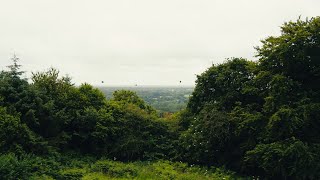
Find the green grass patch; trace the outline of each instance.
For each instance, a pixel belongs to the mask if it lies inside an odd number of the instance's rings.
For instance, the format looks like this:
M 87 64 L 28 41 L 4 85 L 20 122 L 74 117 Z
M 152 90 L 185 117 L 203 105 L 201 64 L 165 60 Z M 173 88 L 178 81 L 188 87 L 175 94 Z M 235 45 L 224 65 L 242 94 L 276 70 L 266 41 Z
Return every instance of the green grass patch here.
M 150 161 L 123 162 L 106 159 L 102 159 L 96 160 L 95 158 L 83 156 L 75 156 L 71 154 L 67 155 L 43 157 L 31 156 L 28 155 L 19 157 L 12 154 L 4 154 L 0 156 L 0 179 L 17 179 L 46 180 L 51 180 L 55 179 L 60 180 L 64 179 L 73 180 L 86 180 L 121 179 L 163 179 L 167 180 L 174 179 L 188 180 L 209 179 L 239 179 L 241 178 L 234 173 L 220 168 L 209 168 L 191 165 L 180 162 L 173 162 L 164 160 L 149 162 Z

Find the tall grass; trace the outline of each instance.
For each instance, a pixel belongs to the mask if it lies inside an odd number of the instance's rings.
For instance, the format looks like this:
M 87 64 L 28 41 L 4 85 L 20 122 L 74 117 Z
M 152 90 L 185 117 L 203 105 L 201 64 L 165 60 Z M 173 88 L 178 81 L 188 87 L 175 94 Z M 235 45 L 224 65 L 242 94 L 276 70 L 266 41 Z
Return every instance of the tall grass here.
M 239 179 L 240 177 L 236 176 L 233 172 L 227 171 L 222 168 L 209 168 L 190 165 L 180 162 L 174 162 L 161 160 L 152 162 L 142 162 L 138 161 L 134 162 L 122 162 L 105 159 L 96 160 L 95 158 L 89 157 L 77 157 L 70 155 L 44 157 L 26 156 L 18 157 L 13 154 L 4 154 L 0 156 L 0 179 L 27 179 L 40 180 L 44 179 L 48 180 L 55 179 L 65 179 L 76 180 L 80 179 L 87 180 L 97 179 L 95 180 L 112 179 L 179 179 L 183 180 L 184 179 L 196 180 L 203 179 Z

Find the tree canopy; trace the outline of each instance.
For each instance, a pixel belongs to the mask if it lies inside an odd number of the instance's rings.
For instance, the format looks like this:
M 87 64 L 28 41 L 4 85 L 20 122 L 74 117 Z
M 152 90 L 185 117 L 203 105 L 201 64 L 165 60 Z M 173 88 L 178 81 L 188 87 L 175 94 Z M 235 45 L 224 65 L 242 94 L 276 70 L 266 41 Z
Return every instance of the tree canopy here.
M 250 174 L 254 174 L 272 178 L 286 178 L 311 179 L 319 176 L 319 158 L 320 122 L 319 113 L 320 97 L 319 93 L 320 71 L 320 17 L 305 20 L 300 19 L 286 23 L 281 28 L 281 35 L 276 37 L 272 36 L 262 40 L 262 46 L 256 48 L 258 61 L 250 61 L 240 58 L 233 58 L 222 64 L 212 66 L 197 78 L 195 90 L 188 104 L 186 115 L 181 120 L 181 124 L 185 123 L 185 119 L 191 119 L 188 127 L 181 137 L 187 151 L 184 155 L 192 162 L 226 165 L 235 170 Z

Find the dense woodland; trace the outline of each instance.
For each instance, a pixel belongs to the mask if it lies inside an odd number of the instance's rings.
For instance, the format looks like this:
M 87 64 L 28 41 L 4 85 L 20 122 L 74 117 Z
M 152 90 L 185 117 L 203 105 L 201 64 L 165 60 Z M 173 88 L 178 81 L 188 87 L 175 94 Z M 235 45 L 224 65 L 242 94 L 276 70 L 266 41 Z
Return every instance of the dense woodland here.
M 286 23 L 281 26 L 281 35 L 268 37 L 262 41 L 262 45 L 256 48 L 258 61 L 252 61 L 241 58 L 230 58 L 225 63 L 214 65 L 197 77 L 196 86 L 186 108 L 167 118 L 160 118 L 156 110 L 140 98 L 135 92 L 124 90 L 115 91 L 110 99 L 106 98 L 103 92 L 86 83 L 76 87 L 68 76 L 60 76 L 58 70 L 52 68 L 46 71 L 33 73 L 29 81 L 21 76 L 23 72 L 18 57 L 12 57 L 13 64 L 0 74 L 0 179 L 86 179 L 127 178 L 150 179 L 214 179 L 231 178 L 290 179 L 320 179 L 320 17 Z

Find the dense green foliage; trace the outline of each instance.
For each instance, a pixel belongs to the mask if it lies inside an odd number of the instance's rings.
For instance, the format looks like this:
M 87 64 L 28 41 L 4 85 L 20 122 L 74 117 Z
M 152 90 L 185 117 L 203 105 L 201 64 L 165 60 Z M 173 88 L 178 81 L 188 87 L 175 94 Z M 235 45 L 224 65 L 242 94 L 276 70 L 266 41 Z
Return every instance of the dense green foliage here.
M 237 177 L 234 173 L 215 168 L 223 166 L 236 172 L 252 177 L 275 179 L 320 179 L 320 17 L 308 20 L 285 23 L 282 27 L 282 34 L 277 37 L 269 37 L 262 41 L 262 46 L 257 48 L 258 61 L 251 61 L 241 58 L 230 58 L 224 64 L 214 65 L 197 77 L 196 86 L 186 108 L 170 116 L 160 117 L 155 109 L 138 96 L 136 92 L 125 90 L 114 91 L 113 96 L 107 99 L 102 91 L 88 84 L 75 86 L 68 76 L 60 76 L 58 70 L 52 68 L 46 71 L 33 73 L 29 82 L 21 77 L 22 73 L 17 57 L 12 57 L 13 63 L 8 70 L 0 72 L 0 179 L 123 179 L 127 178 L 146 179 L 229 179 Z M 189 98 L 183 90 L 183 98 Z
M 1 131 L 0 135 L 1 141 L 0 148 L 0 152 L 5 153 L 12 152 L 20 154 L 26 153 L 45 154 L 53 152 L 60 152 L 77 151 L 82 153 L 97 154 L 108 157 L 123 160 L 151 159 L 166 156 L 171 148 L 169 141 L 172 133 L 167 130 L 167 126 L 161 121 L 159 121 L 155 110 L 147 104 L 133 92 L 129 91 L 115 91 L 112 100 L 107 100 L 102 92 L 88 84 L 83 84 L 78 87 L 74 86 L 68 77 L 59 77 L 59 72 L 55 69 L 50 69 L 44 72 L 33 73 L 32 80 L 30 84 L 24 79 L 20 78 L 21 73 L 15 59 L 15 66 L 8 71 L 1 72 L 0 77 L 0 82 L 1 86 L 0 93 L 1 100 L 0 105 L 0 125 Z
M 101 180 L 108 179 L 161 179 L 165 180 L 170 179 L 189 179 L 193 180 L 202 179 L 228 179 L 241 178 L 233 173 L 222 168 L 205 168 L 197 166 L 189 166 L 185 163 L 165 161 L 163 160 L 151 162 L 143 162 L 139 161 L 126 163 L 104 159 L 99 159 L 89 156 L 85 156 L 77 157 L 77 154 L 72 154 L 58 155 L 47 157 L 29 156 L 22 156 L 18 157 L 12 154 L 0 155 L 0 179 L 12 180 L 19 179 L 45 180 L 58 179 L 69 179 L 73 180 L 80 179 L 86 180 L 97 179 Z
M 282 27 L 282 34 L 277 37 L 269 37 L 262 41 L 262 46 L 257 48 L 259 61 L 254 62 L 239 58 L 233 58 L 222 64 L 213 66 L 198 77 L 195 89 L 180 123 L 185 128 L 180 138 L 182 142 L 184 151 L 182 159 L 195 163 L 214 165 L 225 165 L 234 170 L 249 174 L 254 174 L 266 177 L 275 178 L 314 179 L 320 178 L 320 85 L 320 17 L 308 20 L 285 23 Z

